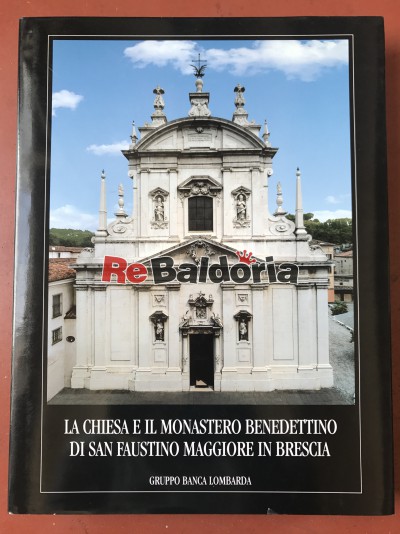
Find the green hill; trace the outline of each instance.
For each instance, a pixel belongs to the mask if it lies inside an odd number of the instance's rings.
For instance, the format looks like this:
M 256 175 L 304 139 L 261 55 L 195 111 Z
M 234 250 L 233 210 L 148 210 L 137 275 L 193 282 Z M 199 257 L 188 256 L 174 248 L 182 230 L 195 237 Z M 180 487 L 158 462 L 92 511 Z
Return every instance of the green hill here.
M 89 247 L 93 246 L 90 239 L 94 236 L 94 233 L 87 230 L 63 229 L 51 228 L 49 234 L 49 245 L 60 245 L 64 246 L 85 247 Z
M 328 242 L 339 245 L 344 244 L 351 244 L 353 240 L 352 231 L 352 219 L 348 218 L 331 219 L 321 223 L 318 219 L 314 219 L 314 213 L 304 213 L 304 224 L 307 231 L 311 235 L 313 239 Z M 292 214 L 287 214 L 286 217 L 290 220 L 294 222 L 296 217 Z

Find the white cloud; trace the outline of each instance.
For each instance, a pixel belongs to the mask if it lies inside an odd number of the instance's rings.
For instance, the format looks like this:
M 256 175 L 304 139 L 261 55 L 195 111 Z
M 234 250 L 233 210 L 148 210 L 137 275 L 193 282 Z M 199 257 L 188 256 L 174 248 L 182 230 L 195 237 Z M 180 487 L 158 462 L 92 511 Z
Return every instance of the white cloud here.
M 125 150 L 129 148 L 129 142 L 124 140 L 110 144 L 105 144 L 99 145 L 93 144 L 87 147 L 86 150 L 96 155 L 113 155 L 120 154 L 121 150 Z
M 328 204 L 337 204 L 341 202 L 338 198 L 332 195 L 330 195 L 326 197 L 325 200 Z
M 50 228 L 67 228 L 96 231 L 98 224 L 98 216 L 93 214 L 81 212 L 74 206 L 68 204 L 50 211 Z
M 205 50 L 192 41 L 145 41 L 124 50 L 124 55 L 130 59 L 136 67 L 142 68 L 152 64 L 160 67 L 169 65 L 185 74 L 189 74 L 193 72 L 191 65 L 199 52 L 207 61 L 207 68 L 219 71 L 227 70 L 236 75 L 250 75 L 271 69 L 281 71 L 289 78 L 298 78 L 304 81 L 314 81 L 325 69 L 348 64 L 348 47 L 347 40 L 326 41 L 314 40 L 307 41 L 289 40 L 262 40 L 254 42 L 253 47 L 239 47 L 226 50 L 217 48 Z
M 193 61 L 197 52 L 197 44 L 192 41 L 150 41 L 152 40 L 139 43 L 124 50 L 124 55 L 131 60 L 135 67 L 143 68 L 151 64 L 161 67 L 169 65 L 185 74 L 190 74 L 193 70 L 190 65 Z
M 351 210 L 338 209 L 338 210 L 333 211 L 329 210 L 313 211 L 311 212 L 314 213 L 314 219 L 318 219 L 320 222 L 324 222 L 329 219 L 348 218 L 352 218 L 352 214 Z
M 329 195 L 326 197 L 325 198 L 325 202 L 329 204 L 339 204 L 346 201 L 347 202 L 351 195 L 349 194 L 342 194 L 340 195 L 335 196 L 333 195 Z
M 53 93 L 52 98 L 52 111 L 53 117 L 55 114 L 55 109 L 60 108 L 66 108 L 74 110 L 83 99 L 84 97 L 73 92 L 64 89 L 58 92 Z
M 271 69 L 281 71 L 289 78 L 298 78 L 304 81 L 311 81 L 316 79 L 324 69 L 347 64 L 348 60 L 348 46 L 346 40 L 332 41 L 322 41 L 316 40 L 306 41 L 284 40 L 255 41 L 253 48 L 243 47 L 226 50 L 218 49 L 207 50 L 207 57 L 211 67 L 217 70 L 230 69 L 234 75 L 248 75 Z

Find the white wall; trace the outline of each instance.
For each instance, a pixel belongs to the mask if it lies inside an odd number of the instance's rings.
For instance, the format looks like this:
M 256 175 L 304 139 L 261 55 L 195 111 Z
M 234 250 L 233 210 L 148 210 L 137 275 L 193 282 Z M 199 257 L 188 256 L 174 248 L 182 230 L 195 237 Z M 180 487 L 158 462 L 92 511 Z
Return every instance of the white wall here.
M 66 341 L 67 336 L 71 336 L 75 337 L 75 319 L 64 319 L 65 314 L 70 310 L 74 303 L 74 279 L 68 279 L 49 283 L 48 300 L 48 338 L 47 371 L 48 375 L 47 380 L 47 400 L 49 400 L 65 387 L 70 385 L 70 379 L 72 368 L 75 363 L 74 358 L 76 342 L 70 343 Z M 60 316 L 53 318 L 53 295 L 62 294 L 62 312 Z M 54 344 L 52 342 L 52 332 L 62 326 L 62 340 Z

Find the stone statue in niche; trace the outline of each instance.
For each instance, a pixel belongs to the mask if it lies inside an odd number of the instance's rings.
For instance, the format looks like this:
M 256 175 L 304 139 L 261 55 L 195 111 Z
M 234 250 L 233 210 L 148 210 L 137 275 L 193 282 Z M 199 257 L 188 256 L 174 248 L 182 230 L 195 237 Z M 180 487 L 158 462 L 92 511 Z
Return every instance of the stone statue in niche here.
M 153 193 L 151 193 L 153 205 L 153 216 L 150 222 L 152 228 L 161 229 L 168 227 L 168 219 L 165 213 L 166 209 L 165 202 L 166 204 L 166 196 L 169 194 L 166 192 L 162 193 L 156 189 Z
M 248 330 L 246 320 L 243 318 L 242 318 L 239 323 L 239 339 L 240 341 L 245 340 L 247 341 L 248 339 Z
M 164 202 L 162 197 L 158 196 L 156 199 L 156 203 L 154 209 L 154 218 L 156 222 L 161 222 L 165 220 L 164 211 Z
M 236 203 L 237 219 L 238 221 L 242 221 L 246 220 L 246 199 L 244 195 L 240 194 L 237 199 Z
M 243 186 L 241 186 L 233 191 L 232 190 L 233 200 L 233 207 L 235 216 L 233 219 L 233 226 L 238 228 L 241 227 L 249 227 L 251 222 L 250 217 L 250 208 L 249 198 L 251 193 L 252 192 Z
M 163 323 L 160 319 L 156 321 L 155 328 L 155 337 L 156 341 L 164 341 L 164 325 Z

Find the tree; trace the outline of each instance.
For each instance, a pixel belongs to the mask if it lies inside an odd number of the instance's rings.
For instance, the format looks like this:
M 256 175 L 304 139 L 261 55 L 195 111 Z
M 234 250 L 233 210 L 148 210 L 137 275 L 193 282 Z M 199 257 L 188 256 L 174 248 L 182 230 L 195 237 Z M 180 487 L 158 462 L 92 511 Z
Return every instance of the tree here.
M 59 246 L 82 247 L 92 247 L 91 239 L 94 235 L 94 233 L 87 230 L 63 229 L 51 228 L 49 232 L 49 245 L 52 246 L 61 245 Z
M 332 315 L 337 315 L 345 313 L 348 311 L 348 307 L 346 303 L 342 301 L 335 301 L 335 303 L 331 305 L 331 311 Z
M 348 218 L 330 219 L 324 222 L 320 222 L 318 219 L 314 219 L 314 213 L 307 213 L 303 215 L 304 225 L 308 233 L 316 240 L 324 241 L 340 245 L 343 244 L 350 244 L 353 242 L 352 229 L 352 219 Z M 285 216 L 291 221 L 295 222 L 295 217 L 292 213 Z

